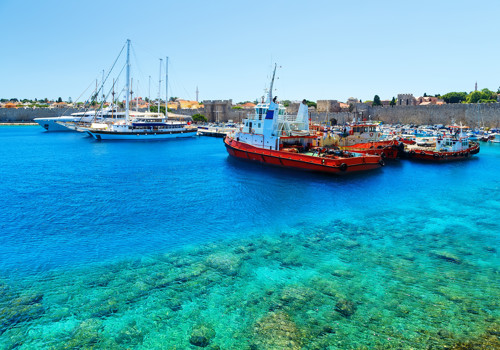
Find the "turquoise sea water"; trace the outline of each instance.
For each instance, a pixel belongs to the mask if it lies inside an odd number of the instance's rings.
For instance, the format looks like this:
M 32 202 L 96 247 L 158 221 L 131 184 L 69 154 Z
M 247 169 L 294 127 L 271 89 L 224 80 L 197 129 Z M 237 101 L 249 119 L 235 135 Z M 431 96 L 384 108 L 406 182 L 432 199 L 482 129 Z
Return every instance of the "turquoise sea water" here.
M 479 155 L 467 161 L 444 164 L 415 163 L 403 160 L 392 162 L 380 170 L 345 178 L 276 168 L 229 158 L 220 139 L 196 138 L 164 142 L 96 142 L 77 133 L 44 133 L 40 127 L 0 127 L 0 349 L 421 349 L 475 346 L 497 347 L 500 330 L 500 145 L 482 143 Z

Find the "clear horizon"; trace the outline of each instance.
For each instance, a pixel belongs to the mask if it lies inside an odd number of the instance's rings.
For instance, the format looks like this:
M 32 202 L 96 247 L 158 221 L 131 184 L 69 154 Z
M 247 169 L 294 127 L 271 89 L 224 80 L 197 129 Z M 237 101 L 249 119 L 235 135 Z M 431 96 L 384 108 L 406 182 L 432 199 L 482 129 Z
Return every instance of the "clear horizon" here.
M 132 76 L 138 96 L 154 98 L 158 96 L 158 59 L 169 57 L 169 95 L 194 100 L 199 87 L 199 100 L 232 99 L 234 103 L 257 99 L 263 95 L 274 61 L 279 65 L 274 94 L 281 100 L 313 100 L 331 99 L 345 101 L 350 97 L 371 101 L 376 94 L 383 100 L 388 100 L 400 93 L 411 93 L 415 96 L 443 94 L 453 91 L 473 92 L 476 81 L 479 90 L 486 88 L 496 91 L 500 85 L 500 69 L 495 59 L 500 56 L 500 49 L 494 42 L 500 3 L 489 3 L 488 9 L 471 7 L 466 1 L 451 1 L 410 3 L 357 1 L 349 4 L 337 4 L 326 1 L 313 1 L 306 6 L 298 1 L 253 2 L 249 3 L 188 1 L 183 3 L 147 1 L 138 5 L 132 1 L 101 3 L 94 0 L 87 1 L 84 9 L 77 3 L 23 1 L 3 0 L 0 6 L 2 32 L 7 33 L 0 61 L 0 98 L 9 98 L 86 100 L 91 90 L 78 99 L 88 87 L 92 89 L 104 70 L 109 69 L 127 39 L 132 41 Z M 166 89 L 162 82 L 162 99 Z

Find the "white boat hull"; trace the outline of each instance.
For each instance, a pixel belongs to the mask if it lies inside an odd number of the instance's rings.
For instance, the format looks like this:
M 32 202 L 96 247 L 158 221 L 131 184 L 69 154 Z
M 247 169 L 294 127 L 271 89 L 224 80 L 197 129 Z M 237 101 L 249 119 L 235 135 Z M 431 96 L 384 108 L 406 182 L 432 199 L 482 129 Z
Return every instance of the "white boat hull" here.
M 62 117 L 42 118 L 35 118 L 34 121 L 44 128 L 47 131 L 73 131 L 66 127 L 63 123 L 68 122 L 88 121 L 93 119 L 93 116 L 89 116 L 82 118 L 83 117 L 63 116 Z
M 197 132 L 196 130 L 192 131 L 178 132 L 143 132 L 131 133 L 109 132 L 103 132 L 87 130 L 86 132 L 97 140 L 159 140 L 168 139 L 189 137 L 196 136 Z

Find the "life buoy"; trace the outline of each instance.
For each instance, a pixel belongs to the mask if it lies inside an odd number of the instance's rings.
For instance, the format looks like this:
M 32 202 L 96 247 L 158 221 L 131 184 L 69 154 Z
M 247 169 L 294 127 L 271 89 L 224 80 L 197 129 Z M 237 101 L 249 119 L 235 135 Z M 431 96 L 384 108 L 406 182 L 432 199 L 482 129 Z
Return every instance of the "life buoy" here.
M 343 163 L 341 165 L 340 163 L 339 169 L 343 172 L 345 172 L 347 169 L 347 164 Z
M 370 133 L 370 137 L 374 136 L 373 135 L 373 133 Z

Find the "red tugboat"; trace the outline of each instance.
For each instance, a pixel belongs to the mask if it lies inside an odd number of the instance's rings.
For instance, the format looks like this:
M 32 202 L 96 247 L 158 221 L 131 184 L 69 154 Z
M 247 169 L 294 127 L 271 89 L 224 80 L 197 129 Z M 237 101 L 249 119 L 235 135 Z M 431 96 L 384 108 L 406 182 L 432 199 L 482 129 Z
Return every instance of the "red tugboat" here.
M 341 149 L 353 152 L 358 152 L 367 154 L 378 155 L 385 159 L 395 159 L 399 158 L 404 149 L 404 145 L 399 140 L 380 140 L 382 134 L 379 129 L 379 123 L 375 122 L 356 122 L 346 127 L 341 135 L 338 144 Z
M 309 121 L 308 108 L 304 100 L 300 106 L 297 116 L 286 115 L 284 106 L 279 105 L 272 93 L 276 69 L 275 67 L 272 78 L 267 101 L 258 104 L 255 108 L 255 113 L 244 120 L 244 125 L 240 130 L 225 137 L 224 142 L 228 153 L 232 156 L 283 167 L 295 168 L 329 173 L 340 174 L 376 169 L 381 167 L 384 163 L 380 155 L 369 155 L 337 150 L 328 150 L 324 148 L 312 147 L 313 140 L 317 137 L 316 132 L 309 132 Z
M 404 153 L 407 158 L 428 161 L 438 162 L 459 160 L 468 159 L 473 155 L 479 153 L 480 149 L 479 143 L 470 141 L 467 137 L 461 134 L 453 136 L 449 135 L 437 137 L 435 145 L 425 147 L 416 145 L 406 145 Z

